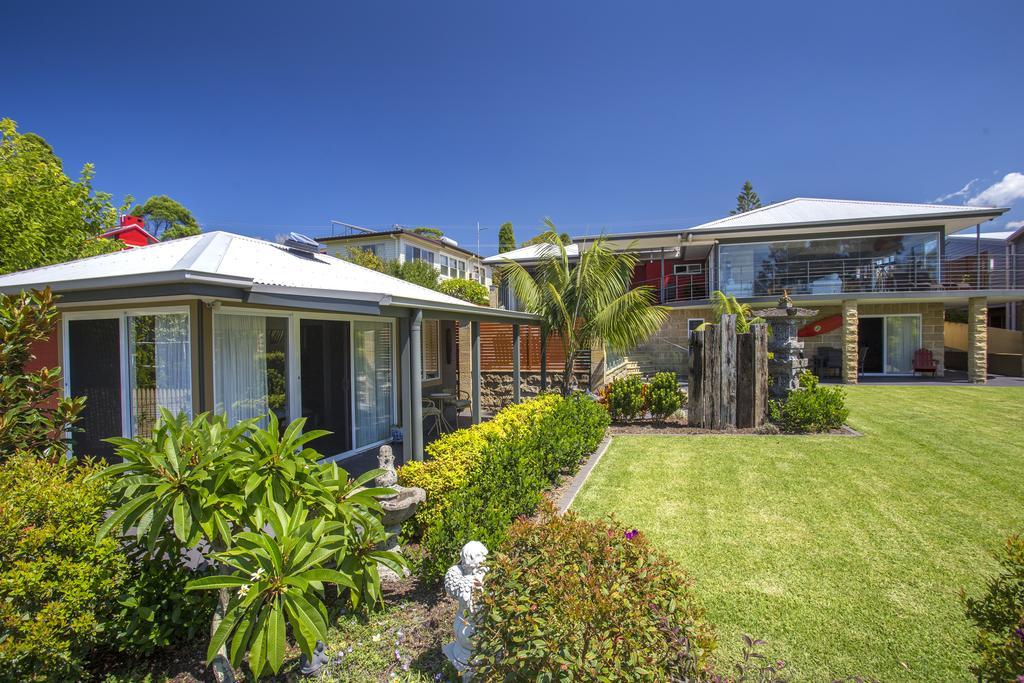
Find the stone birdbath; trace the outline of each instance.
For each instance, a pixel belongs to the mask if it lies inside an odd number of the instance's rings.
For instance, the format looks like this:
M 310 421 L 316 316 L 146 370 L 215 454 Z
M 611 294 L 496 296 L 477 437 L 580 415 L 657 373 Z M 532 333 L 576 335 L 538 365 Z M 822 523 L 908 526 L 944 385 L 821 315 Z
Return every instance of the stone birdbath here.
M 382 523 L 389 535 L 387 540 L 382 545 L 381 550 L 401 552 L 398 539 L 402 524 L 414 515 L 418 507 L 427 498 L 424 489 L 417 487 L 404 487 L 397 485 L 397 475 L 394 465 L 394 454 L 390 445 L 382 445 L 377 458 L 379 467 L 384 470 L 375 480 L 376 487 L 393 489 L 394 493 L 376 497 L 383 511 Z M 381 575 L 399 579 L 394 572 L 382 565 L 377 565 Z
M 772 354 L 768 362 L 769 375 L 771 379 L 770 392 L 773 398 L 784 399 L 790 392 L 799 388 L 799 374 L 807 368 L 808 360 L 801 355 L 805 343 L 798 339 L 797 332 L 805 321 L 817 315 L 817 310 L 796 307 L 789 296 L 788 291 L 784 290 L 776 308 L 762 309 L 754 312 L 766 319 L 771 327 L 772 334 L 768 338 L 768 349 Z

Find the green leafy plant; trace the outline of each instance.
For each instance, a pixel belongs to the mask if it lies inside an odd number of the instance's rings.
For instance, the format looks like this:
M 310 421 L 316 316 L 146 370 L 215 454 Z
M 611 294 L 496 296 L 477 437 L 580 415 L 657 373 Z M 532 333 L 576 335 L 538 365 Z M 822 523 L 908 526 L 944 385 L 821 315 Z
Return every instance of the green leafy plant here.
M 419 569 L 429 579 L 440 578 L 464 543 L 470 540 L 478 540 L 493 548 L 502 542 L 512 521 L 518 516 L 532 513 L 540 502 L 544 490 L 554 484 L 562 473 L 574 473 L 581 461 L 599 445 L 609 421 L 607 411 L 586 395 L 576 393 L 565 398 L 557 397 L 552 410 L 541 417 L 528 429 L 490 441 L 483 448 L 479 459 L 463 484 L 449 495 L 445 514 L 433 517 L 423 534 L 421 546 L 427 553 Z
M 380 472 L 373 470 L 352 481 L 336 463 L 317 463 L 322 456 L 305 444 L 326 434 L 322 431 L 302 432 L 303 420 L 294 421 L 282 430 L 273 412 L 267 415 L 267 428 L 261 430 L 256 419 L 229 426 L 224 416 L 201 415 L 192 420 L 163 410 L 150 438 L 111 439 L 124 462 L 104 469 L 99 476 L 110 479 L 118 495 L 118 506 L 99 531 L 100 539 L 113 531 L 135 536 L 153 557 L 166 553 L 168 542 L 192 546 L 203 540 L 213 548 L 212 558 L 222 575 L 199 579 L 189 584 L 191 588 L 218 588 L 220 597 L 212 619 L 209 657 L 220 680 L 232 680 L 231 662 L 237 666 L 247 651 L 253 671 L 280 669 L 287 623 L 302 652 L 311 657 L 315 640 L 308 638 L 321 632 L 302 619 L 320 623 L 304 608 L 309 602 L 305 587 L 300 600 L 290 608 L 252 613 L 237 572 L 259 567 L 276 581 L 271 596 L 287 593 L 285 579 L 295 574 L 295 584 L 313 581 L 308 587 L 320 592 L 323 582 L 333 583 L 347 593 L 353 606 L 381 600 L 377 562 L 402 570 L 405 561 L 397 554 L 374 549 L 386 536 L 376 515 L 380 509 L 375 497 L 391 490 L 361 487 Z M 242 595 L 231 596 L 228 589 L 237 587 Z M 238 636 L 235 626 L 245 623 L 245 630 Z M 264 595 L 265 585 L 259 584 L 257 595 Z M 235 633 L 228 653 L 227 637 Z
M 116 601 L 129 574 L 130 562 L 114 538 L 95 539 L 109 501 L 105 483 L 90 479 L 93 466 L 62 461 L 51 462 L 26 454 L 13 456 L 0 466 L 0 570 L 0 678 L 7 680 L 78 680 L 91 651 L 106 638 L 106 628 L 115 615 Z
M 802 388 L 794 391 L 783 401 L 773 401 L 769 403 L 769 418 L 785 433 L 800 433 L 819 432 L 841 428 L 849 416 L 849 410 L 845 404 L 845 390 L 839 386 L 822 386 L 817 383 L 817 377 L 810 381 L 801 377 L 801 382 L 807 384 Z
M 345 259 L 357 265 L 379 272 L 386 272 L 386 262 L 370 250 L 357 247 L 348 247 Z
M 417 260 L 401 262 L 394 260 L 385 262 L 385 273 L 392 276 L 426 288 L 436 290 L 439 282 L 439 273 L 432 264 L 425 261 Z
M 440 283 L 437 291 L 477 305 L 486 306 L 489 304 L 489 299 L 487 287 L 480 283 L 474 280 L 459 278 L 451 278 Z
M 475 673 L 483 680 L 697 680 L 695 675 L 703 672 L 716 645 L 715 634 L 697 600 L 693 580 L 637 531 L 623 528 L 613 521 L 590 521 L 579 518 L 571 511 L 560 517 L 549 506 L 538 521 L 517 520 L 491 563 L 479 606 L 475 647 Z M 675 648 L 667 634 L 674 631 L 678 642 Z
M 581 248 L 579 257 L 571 261 L 563 241 L 558 239 L 541 254 L 539 264 L 529 270 L 517 262 L 506 259 L 503 274 L 527 310 L 541 317 L 541 336 L 546 339 L 553 334 L 560 338 L 564 348 L 566 368 L 573 368 L 578 353 L 603 343 L 614 351 L 623 353 L 644 342 L 660 328 L 668 316 L 668 308 L 655 304 L 656 298 L 652 289 L 646 286 L 632 287 L 632 279 L 637 258 L 626 250 L 615 250 L 608 247 L 602 236 Z M 564 372 L 562 378 L 562 394 L 569 395 L 573 373 Z M 552 234 L 558 234 L 554 224 L 546 218 L 545 223 Z
M 1024 535 L 1016 534 L 1007 539 L 1000 561 L 1002 571 L 990 580 L 984 594 L 975 598 L 965 598 L 967 616 L 975 626 L 976 630 L 973 646 L 979 657 L 971 669 L 979 681 L 1004 681 L 1017 680 L 1024 672 Z
M 644 384 L 640 376 L 632 375 L 615 379 L 608 387 L 606 397 L 608 413 L 613 421 L 629 421 L 634 420 L 643 415 L 645 408 Z
M 62 385 L 61 368 L 42 368 L 29 373 L 24 369 L 33 358 L 33 345 L 46 341 L 55 328 L 57 312 L 51 291 L 47 288 L 41 291 L 24 292 L 14 295 L 0 295 L 0 461 L 14 453 L 25 452 L 56 460 L 67 454 L 68 445 L 62 436 L 72 428 L 85 404 L 85 398 L 68 398 L 60 396 Z
M 735 325 L 737 333 L 748 333 L 752 324 L 766 324 L 766 319 L 754 315 L 752 307 L 746 303 L 740 303 L 735 296 L 727 295 L 715 289 L 710 296 L 714 317 L 720 322 L 724 315 L 736 315 Z M 705 322 L 696 328 L 701 331 L 714 322 Z
M 676 373 L 672 372 L 658 372 L 646 387 L 645 395 L 646 409 L 655 420 L 665 420 L 681 409 L 686 394 L 679 389 Z
M 808 370 L 803 370 L 798 376 L 798 382 L 800 387 L 804 389 L 815 389 L 819 386 L 820 382 L 819 378 L 812 372 Z

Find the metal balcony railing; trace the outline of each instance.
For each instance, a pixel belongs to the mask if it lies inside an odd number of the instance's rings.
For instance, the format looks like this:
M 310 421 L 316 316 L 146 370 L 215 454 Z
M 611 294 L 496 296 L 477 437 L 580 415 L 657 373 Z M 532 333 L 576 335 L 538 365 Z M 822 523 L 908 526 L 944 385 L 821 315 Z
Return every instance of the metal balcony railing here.
M 752 267 L 730 265 L 717 274 L 718 284 L 709 288 L 706 278 L 699 276 L 666 276 L 664 280 L 636 281 L 633 286 L 646 285 L 654 289 L 660 303 L 706 300 L 714 288 L 739 298 L 780 295 L 786 289 L 793 295 L 831 295 L 891 292 L 908 293 L 931 291 L 976 290 L 1024 290 L 1024 254 L 1012 257 L 982 254 L 980 258 L 973 256 L 952 259 L 922 258 L 906 261 L 870 258 L 848 259 L 824 259 L 761 263 Z

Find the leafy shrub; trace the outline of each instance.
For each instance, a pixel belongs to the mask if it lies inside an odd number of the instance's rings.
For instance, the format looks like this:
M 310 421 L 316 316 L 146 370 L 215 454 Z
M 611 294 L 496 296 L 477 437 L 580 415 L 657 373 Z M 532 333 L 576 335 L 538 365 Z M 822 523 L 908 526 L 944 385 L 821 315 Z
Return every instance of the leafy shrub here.
M 682 406 L 684 393 L 678 388 L 676 373 L 672 372 L 658 372 L 647 386 L 645 391 L 646 407 L 654 419 L 663 420 L 669 417 L 679 410 Z
M 386 262 L 384 272 L 389 275 L 427 288 L 436 290 L 438 286 L 439 273 L 432 264 L 418 260 L 401 262 L 395 260 Z
M 217 596 L 185 591 L 190 581 L 203 576 L 209 571 L 190 570 L 182 563 L 169 560 L 177 555 L 171 554 L 167 561 L 152 558 L 138 547 L 128 555 L 131 560 L 130 577 L 117 601 L 119 607 L 112 620 L 114 631 L 110 645 L 133 654 L 147 655 L 157 649 L 207 638 Z
M 615 379 L 608 387 L 607 394 L 607 406 L 609 414 L 614 421 L 633 420 L 640 416 L 644 411 L 644 385 L 640 377 L 634 375 Z
M 551 406 L 531 427 L 488 441 L 463 485 L 448 494 L 444 515 L 434 516 L 423 534 L 422 545 L 427 555 L 420 568 L 426 578 L 439 578 L 457 556 L 463 544 L 470 540 L 478 540 L 494 548 L 504 539 L 510 524 L 515 517 L 533 512 L 541 500 L 542 493 L 565 471 L 575 471 L 584 457 L 597 448 L 608 424 L 608 413 L 589 397 L 577 393 L 567 397 L 544 398 Z
M 311 657 L 315 641 L 327 639 L 326 609 L 322 601 L 326 583 L 334 584 L 353 607 L 382 601 L 377 563 L 404 572 L 405 561 L 395 553 L 376 549 L 388 537 L 381 523 L 376 496 L 391 489 L 360 488 L 381 471 L 375 469 L 353 480 L 335 463 L 318 463 L 323 456 L 305 444 L 327 433 L 317 429 L 303 434 L 304 419 L 295 420 L 282 430 L 272 411 L 264 430 L 254 418 L 229 427 L 226 416 L 198 415 L 194 420 L 162 410 L 151 437 L 110 439 L 123 462 L 107 467 L 98 474 L 111 480 L 117 494 L 117 508 L 99 529 L 100 538 L 113 531 L 136 539 L 154 560 L 178 561 L 167 553 L 170 546 L 208 544 L 213 550 L 210 556 L 219 573 L 188 582 L 187 590 L 217 590 L 224 614 L 206 652 L 218 678 L 229 673 L 228 658 L 237 667 L 245 655 L 256 679 L 267 666 L 276 674 L 283 664 L 288 631 L 306 656 Z
M 479 605 L 475 651 L 478 663 L 474 672 L 483 680 L 560 680 L 569 676 L 585 680 L 692 680 L 703 670 L 716 646 L 715 635 L 695 597 L 692 579 L 635 530 L 627 531 L 610 522 L 583 520 L 570 511 L 562 518 L 547 508 L 539 521 L 517 520 L 491 563 Z
M 799 386 L 804 389 L 814 389 L 818 387 L 820 383 L 819 378 L 812 372 L 808 370 L 803 370 L 798 377 Z
M 414 521 L 421 532 L 441 517 L 455 494 L 466 485 L 479 467 L 483 453 L 488 444 L 504 439 L 516 439 L 523 433 L 535 428 L 544 416 L 553 411 L 562 398 L 555 394 L 544 394 L 535 398 L 506 407 L 497 413 L 492 420 L 449 433 L 430 443 L 425 450 L 426 460 L 410 462 L 398 469 L 399 483 L 404 486 L 415 486 L 425 489 L 427 496 L 426 501 L 418 508 Z
M 64 461 L 50 462 L 27 455 L 16 455 L 0 466 L 0 560 L 0 671 L 11 680 L 55 679 L 76 681 L 92 648 L 107 636 L 103 629 L 112 616 L 129 569 L 129 561 L 115 539 L 95 540 L 108 503 L 107 489 L 102 483 L 88 479 L 93 471 L 90 466 L 77 467 Z
M 1016 680 L 1024 673 L 1024 535 L 1015 535 L 1007 539 L 1003 555 L 1000 560 L 1002 572 L 990 580 L 985 594 L 979 598 L 966 598 L 966 613 L 977 629 L 974 641 L 974 648 L 981 660 L 971 668 L 978 680 L 991 681 L 1003 681 Z
M 815 384 L 813 386 L 793 391 L 784 402 L 770 402 L 769 407 L 769 417 L 785 433 L 809 433 L 841 428 L 849 416 L 849 411 L 845 404 L 845 392 L 841 386 L 822 386 Z
M 47 287 L 44 291 L 25 292 L 15 295 L 0 295 L 0 460 L 18 452 L 29 452 L 55 460 L 67 453 L 67 443 L 62 437 L 73 425 L 85 404 L 84 398 L 60 398 L 62 384 L 60 368 L 43 368 L 33 372 L 24 372 L 25 365 L 32 359 L 32 347 L 34 343 L 45 341 L 53 330 L 57 314 L 51 291 Z
M 440 283 L 437 291 L 477 305 L 485 306 L 489 305 L 489 299 L 488 290 L 486 286 L 476 281 L 462 278 L 451 278 Z
M 383 259 L 370 250 L 357 247 L 349 247 L 347 255 L 345 260 L 360 266 L 379 272 L 386 272 L 386 265 Z

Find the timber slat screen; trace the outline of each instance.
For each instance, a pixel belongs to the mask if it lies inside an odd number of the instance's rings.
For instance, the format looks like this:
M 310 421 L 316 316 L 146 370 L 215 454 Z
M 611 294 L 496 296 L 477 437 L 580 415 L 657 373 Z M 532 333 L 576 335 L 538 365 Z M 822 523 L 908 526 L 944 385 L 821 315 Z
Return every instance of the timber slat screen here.
M 481 371 L 512 371 L 512 330 L 509 324 L 481 322 L 480 326 L 481 348 Z M 540 328 L 536 326 L 520 325 L 520 354 L 521 372 L 538 372 L 540 368 L 541 349 Z M 562 371 L 565 361 L 564 347 L 559 336 L 551 336 L 547 342 L 547 371 L 558 372 Z M 590 350 L 584 350 L 577 354 L 574 369 L 578 372 L 588 372 L 590 367 Z
M 723 316 L 720 324 L 708 325 L 704 330 L 691 332 L 689 342 L 689 380 L 688 423 L 692 426 L 708 429 L 720 430 L 728 428 L 755 428 L 764 424 L 767 414 L 768 371 L 767 366 L 767 326 L 753 325 L 749 333 L 737 334 L 735 328 L 735 316 Z

